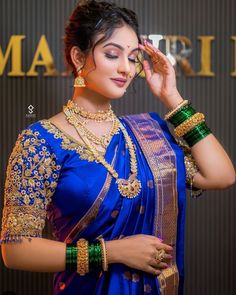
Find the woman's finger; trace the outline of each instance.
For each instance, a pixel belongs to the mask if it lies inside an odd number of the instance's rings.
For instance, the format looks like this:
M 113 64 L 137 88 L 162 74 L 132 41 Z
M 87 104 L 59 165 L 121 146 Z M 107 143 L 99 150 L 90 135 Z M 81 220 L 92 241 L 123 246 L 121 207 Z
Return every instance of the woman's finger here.
M 163 243 L 157 242 L 156 243 L 156 247 L 157 251 L 158 251 L 162 249 L 163 249 L 167 252 L 172 252 L 173 251 L 173 247 L 172 247 L 169 245 Z
M 139 47 L 149 55 L 151 59 L 153 66 L 154 71 L 157 72 L 161 72 L 165 74 L 167 74 L 167 70 L 168 66 L 167 59 L 164 54 L 160 54 L 158 50 L 159 49 L 154 49 L 156 50 L 150 48 L 146 45 L 147 46 L 140 45 Z
M 143 70 L 144 70 L 147 81 L 148 81 L 150 80 L 152 76 L 152 72 L 149 62 L 146 60 L 144 60 L 143 63 Z
M 171 63 L 165 54 L 161 52 L 158 48 L 154 47 L 151 43 L 147 42 L 143 43 L 145 44 L 144 49 L 145 47 L 145 52 L 147 52 L 154 60 L 158 60 L 164 64 L 168 67 L 172 67 L 172 65 Z
M 146 52 L 148 52 L 151 54 L 149 55 L 155 56 L 153 55 L 158 56 L 158 58 L 167 64 L 171 66 L 172 66 L 171 63 L 164 53 L 163 53 L 158 49 L 154 47 L 151 43 L 147 42 L 146 43 L 145 42 L 146 46 L 145 45 Z
M 161 274 L 161 270 L 157 269 L 158 268 L 153 267 L 150 265 L 148 265 L 145 271 L 154 275 L 160 275 Z
M 168 267 L 168 265 L 165 261 L 161 262 L 159 262 L 155 259 L 154 259 L 150 261 L 150 265 L 155 268 L 158 269 L 164 269 Z

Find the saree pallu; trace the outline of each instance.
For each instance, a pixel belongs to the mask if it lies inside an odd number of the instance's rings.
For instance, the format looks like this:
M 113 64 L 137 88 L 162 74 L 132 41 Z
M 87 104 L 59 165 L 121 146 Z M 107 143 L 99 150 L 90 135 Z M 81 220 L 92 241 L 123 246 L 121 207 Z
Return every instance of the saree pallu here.
M 122 264 L 110 264 L 108 272 L 94 271 L 83 276 L 67 271 L 56 273 L 54 277 L 55 294 L 78 294 L 115 295 L 124 294 L 128 295 L 151 294 L 169 295 L 182 294 L 183 276 L 183 253 L 184 239 L 183 235 L 185 196 L 185 171 L 182 152 L 169 132 L 165 122 L 159 118 L 157 114 L 152 113 L 124 117 L 120 119 L 131 137 L 135 146 L 138 166 L 138 178 L 142 184 L 141 193 L 134 199 L 123 198 L 119 193 L 115 181 L 102 165 L 92 162 L 82 161 L 78 166 L 78 158 L 68 157 L 63 164 L 63 170 L 58 181 L 58 185 L 50 208 L 49 217 L 54 225 L 55 235 L 59 240 L 68 243 L 75 243 L 79 238 L 84 238 L 93 243 L 99 236 L 107 240 L 121 239 L 126 236 L 141 234 L 153 235 L 163 239 L 166 244 L 172 245 L 175 254 L 169 266 L 157 277 L 147 273 L 134 269 Z M 120 178 L 128 178 L 130 171 L 130 156 L 122 132 L 112 138 L 105 155 L 106 160 L 113 164 Z
M 91 242 L 95 242 L 97 238 L 103 237 L 105 241 L 113 240 L 138 234 L 152 235 L 161 238 L 164 243 L 171 245 L 174 249 L 174 255 L 168 268 L 163 270 L 158 277 L 140 270 L 133 269 L 123 264 L 110 264 L 107 273 L 100 270 L 89 272 L 86 276 L 81 276 L 76 272 L 65 271 L 54 274 L 54 294 L 67 295 L 133 295 L 148 294 L 171 295 L 183 294 L 184 260 L 185 181 L 184 154 L 170 133 L 165 122 L 155 113 L 127 116 L 120 118 L 132 140 L 135 147 L 138 171 L 138 178 L 143 186 L 137 198 L 129 199 L 121 196 L 117 187 L 116 180 L 108 172 L 103 165 L 96 163 L 86 146 L 76 140 L 66 133 L 58 126 L 47 120 L 42 120 L 31 125 L 19 135 L 17 142 L 9 159 L 5 189 L 5 196 L 0 243 L 18 242 L 24 237 L 41 237 L 43 228 L 45 224 L 46 214 L 52 225 L 53 233 L 56 240 L 67 243 L 76 243 L 80 238 L 84 238 Z M 104 156 L 108 163 L 112 163 L 120 178 L 128 179 L 130 171 L 130 155 L 123 133 L 120 131 L 112 137 Z

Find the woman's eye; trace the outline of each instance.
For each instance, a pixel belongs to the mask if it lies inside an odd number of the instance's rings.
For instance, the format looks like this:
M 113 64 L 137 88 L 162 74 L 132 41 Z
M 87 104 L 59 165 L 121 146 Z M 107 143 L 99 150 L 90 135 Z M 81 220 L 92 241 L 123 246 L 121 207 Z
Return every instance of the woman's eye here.
M 138 63 L 139 61 L 137 56 L 130 56 L 129 59 L 130 62 L 134 63 Z
M 136 57 L 136 59 L 130 58 L 129 57 L 129 61 L 133 63 L 137 63 L 138 61 Z
M 118 58 L 118 56 L 107 53 L 105 53 L 105 56 L 110 59 L 114 59 Z

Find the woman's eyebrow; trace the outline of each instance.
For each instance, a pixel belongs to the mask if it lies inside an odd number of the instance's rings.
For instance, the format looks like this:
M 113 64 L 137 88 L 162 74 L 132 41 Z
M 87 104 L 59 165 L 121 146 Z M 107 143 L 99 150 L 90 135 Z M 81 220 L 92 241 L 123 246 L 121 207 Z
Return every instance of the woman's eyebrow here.
M 107 44 L 102 47 L 104 48 L 111 45 L 112 46 L 116 47 L 123 51 L 124 51 L 124 47 L 123 47 L 120 45 L 116 43 L 111 42 Z M 139 50 L 139 48 L 136 48 L 131 51 L 131 52 Z

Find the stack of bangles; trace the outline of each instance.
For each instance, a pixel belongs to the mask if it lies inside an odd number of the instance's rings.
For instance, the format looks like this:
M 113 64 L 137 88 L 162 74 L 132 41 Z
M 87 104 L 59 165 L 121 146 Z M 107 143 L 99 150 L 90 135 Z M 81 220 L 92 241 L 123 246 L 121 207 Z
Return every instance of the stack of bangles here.
M 180 103 L 177 107 L 166 114 L 165 119 L 171 123 L 175 127 L 174 132 L 177 137 L 182 137 L 187 143 L 191 147 L 211 133 L 211 131 L 205 123 L 205 118 L 204 114 L 195 111 L 192 107 L 188 100 L 184 100 L 184 101 Z
M 85 275 L 90 271 L 97 269 L 101 269 L 104 271 L 108 271 L 107 254 L 104 239 L 100 238 L 97 243 L 90 243 L 84 239 L 79 239 L 76 245 L 72 244 L 66 244 L 66 270 L 73 271 L 77 271 L 81 276 Z

